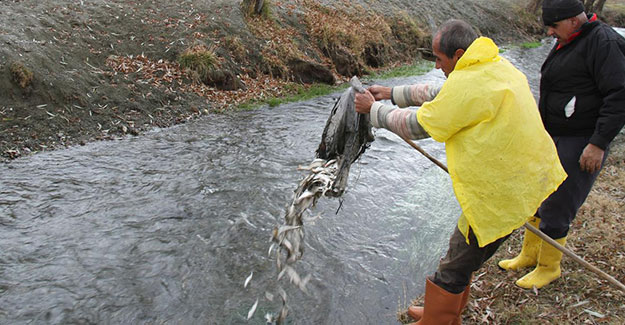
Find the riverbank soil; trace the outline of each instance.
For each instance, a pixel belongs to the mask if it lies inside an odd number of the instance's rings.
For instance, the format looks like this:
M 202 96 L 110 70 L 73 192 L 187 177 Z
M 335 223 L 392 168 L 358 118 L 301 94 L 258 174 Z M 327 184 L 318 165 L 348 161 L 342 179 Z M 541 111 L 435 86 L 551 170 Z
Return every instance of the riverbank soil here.
M 244 102 L 285 95 L 303 85 L 314 83 L 340 84 L 352 76 L 414 62 L 415 58 L 429 55 L 432 27 L 451 17 L 466 19 L 487 35 L 500 42 L 531 39 L 536 31 L 536 17 L 527 17 L 520 5 L 512 1 L 461 0 L 457 1 L 420 1 L 417 6 L 413 1 L 359 1 L 267 0 L 261 15 L 250 14 L 249 1 L 216 0 L 212 1 L 188 0 L 174 1 L 70 0 L 48 1 L 23 0 L 19 1 L 0 1 L 0 89 L 0 154 L 3 159 L 11 159 L 35 152 L 138 133 L 154 127 L 167 127 L 212 111 L 228 110 Z M 181 55 L 190 49 L 203 49 L 211 58 L 211 67 L 194 64 L 181 66 Z

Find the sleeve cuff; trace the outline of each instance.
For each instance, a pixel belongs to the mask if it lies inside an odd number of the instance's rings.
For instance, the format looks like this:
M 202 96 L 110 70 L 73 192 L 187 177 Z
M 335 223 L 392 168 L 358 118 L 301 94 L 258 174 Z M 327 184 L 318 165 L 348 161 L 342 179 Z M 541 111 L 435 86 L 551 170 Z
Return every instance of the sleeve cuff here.
M 589 141 L 591 144 L 595 145 L 605 151 L 608 146 L 610 142 L 600 135 L 599 135 L 595 133 L 595 134 L 592 135 Z
M 405 107 L 409 106 L 406 98 L 405 97 L 405 88 L 410 86 L 397 86 L 392 88 L 391 95 L 391 101 L 392 101 L 394 105 L 396 105 L 400 107 Z
M 379 102 L 374 102 L 371 107 L 370 114 L 370 118 L 372 126 L 379 128 L 381 127 L 378 118 L 379 110 L 385 105 Z

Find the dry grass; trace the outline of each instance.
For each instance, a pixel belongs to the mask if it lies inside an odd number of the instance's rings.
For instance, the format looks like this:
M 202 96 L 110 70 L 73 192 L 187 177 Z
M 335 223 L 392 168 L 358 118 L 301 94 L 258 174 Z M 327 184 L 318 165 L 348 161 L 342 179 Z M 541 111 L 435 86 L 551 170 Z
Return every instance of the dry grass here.
M 34 75 L 32 71 L 25 67 L 21 62 L 15 62 L 10 65 L 10 71 L 13 81 L 18 84 L 21 88 L 25 88 L 29 86 L 32 82 Z
M 399 63 L 413 62 L 419 49 L 430 47 L 430 36 L 405 12 L 393 17 L 386 17 L 354 4 L 329 8 L 315 1 L 303 0 L 300 7 L 284 7 L 293 15 L 300 15 L 306 27 L 301 30 L 290 27 L 287 23 L 250 16 L 247 19 L 248 28 L 257 38 L 266 40 L 261 51 L 263 63 L 271 74 L 279 77 L 287 74 L 286 62 L 293 59 L 317 61 L 327 66 L 332 66 L 333 62 L 328 56 L 329 50 L 340 49 L 355 59 L 363 66 L 368 66 L 366 50 L 382 51 L 381 56 L 386 62 Z M 367 17 L 365 25 L 362 20 L 363 15 Z M 337 79 L 342 79 L 336 74 Z
M 317 2 L 306 0 L 304 4 L 307 10 L 304 19 L 306 25 L 309 32 L 318 43 L 321 48 L 327 48 L 340 47 L 357 56 L 361 55 L 368 43 L 382 44 L 388 46 L 388 42 L 393 36 L 391 28 L 382 15 L 368 10 L 358 5 L 352 4 L 341 9 L 337 8 L 331 9 L 323 6 Z M 367 17 L 365 25 L 362 21 L 363 17 Z
M 213 49 L 201 44 L 197 44 L 190 47 L 183 52 L 178 59 L 178 62 L 182 68 L 190 70 L 196 76 L 192 79 L 202 80 L 206 79 L 211 69 L 217 64 L 218 60 Z
M 500 270 L 496 264 L 499 260 L 513 256 L 519 252 L 523 232 L 517 231 L 510 238 L 475 276 L 472 286 L 471 299 L 463 315 L 463 322 L 469 324 L 625 324 L 625 293 L 569 258 L 564 257 L 562 263 L 562 277 L 551 284 L 539 290 L 526 290 L 515 286 L 514 281 L 532 269 L 510 272 Z M 622 133 L 613 143 L 610 155 L 591 193 L 579 212 L 572 226 L 567 246 L 579 256 L 621 282 L 625 280 L 625 137 Z M 405 315 L 400 315 L 400 321 L 408 322 Z
M 256 11 L 256 0 L 243 0 L 240 5 L 244 16 L 250 17 L 255 16 L 259 16 L 264 19 L 271 19 L 271 10 L 272 4 L 270 0 L 264 0 L 262 7 L 259 14 L 257 15 L 255 11 Z

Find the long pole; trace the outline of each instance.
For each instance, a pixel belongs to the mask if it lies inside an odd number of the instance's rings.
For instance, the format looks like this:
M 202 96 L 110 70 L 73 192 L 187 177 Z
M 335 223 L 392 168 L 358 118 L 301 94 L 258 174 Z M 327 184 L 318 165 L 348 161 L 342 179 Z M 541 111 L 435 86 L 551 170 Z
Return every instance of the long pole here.
M 525 223 L 524 227 L 565 254 L 566 255 L 593 272 L 617 287 L 625 293 L 625 285 L 617 280 L 613 277 L 597 268 L 586 261 L 567 248 L 561 245 L 538 229 L 528 223 Z M 425 151 L 411 140 L 404 137 L 401 137 L 404 141 L 446 172 L 449 173 L 448 169 L 445 165 Z

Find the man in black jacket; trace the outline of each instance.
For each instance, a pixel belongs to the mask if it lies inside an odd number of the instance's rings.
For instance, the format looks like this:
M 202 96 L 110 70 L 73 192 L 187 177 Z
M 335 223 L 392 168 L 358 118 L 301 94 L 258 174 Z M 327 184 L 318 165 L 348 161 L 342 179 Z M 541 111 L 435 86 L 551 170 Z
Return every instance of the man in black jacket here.
M 560 160 L 568 176 L 564 183 L 542 204 L 531 223 L 562 245 L 565 244 L 570 224 L 588 195 L 608 153 L 609 145 L 625 124 L 625 43 L 625 39 L 609 26 L 597 20 L 596 15 L 586 15 L 582 3 L 577 0 L 544 0 L 542 18 L 548 29 L 547 34 L 556 38 L 557 42 L 542 65 L 541 72 L 539 107 L 544 126 L 555 142 Z M 533 271 L 515 282 L 524 288 L 542 287 L 560 277 L 560 261 L 563 253 L 526 230 L 521 253 L 513 259 L 500 261 L 499 266 L 505 269 L 517 270 L 525 267 L 536 266 Z

